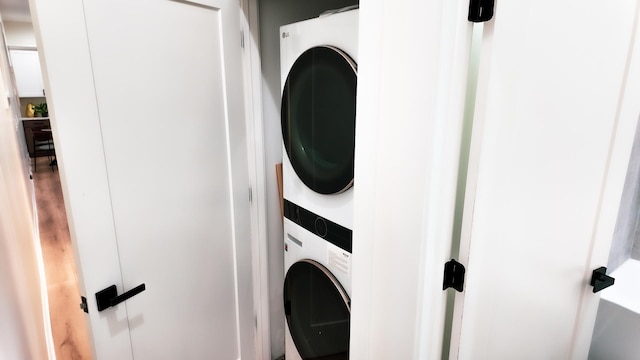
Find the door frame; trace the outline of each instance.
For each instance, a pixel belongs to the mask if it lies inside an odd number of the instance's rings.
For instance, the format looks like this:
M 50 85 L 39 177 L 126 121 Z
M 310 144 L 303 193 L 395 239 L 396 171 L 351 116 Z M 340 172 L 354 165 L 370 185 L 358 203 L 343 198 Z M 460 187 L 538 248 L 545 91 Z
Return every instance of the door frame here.
M 271 359 L 269 291 L 269 277 L 267 214 L 267 190 L 266 181 L 267 171 L 266 167 L 262 99 L 262 76 L 260 52 L 260 38 L 258 0 L 240 0 L 241 13 L 245 15 L 241 20 L 242 31 L 243 57 L 246 123 L 248 138 L 253 141 L 247 141 L 250 184 L 249 194 L 251 201 L 252 247 L 253 283 L 253 293 L 256 325 L 255 329 L 256 351 L 257 359 Z

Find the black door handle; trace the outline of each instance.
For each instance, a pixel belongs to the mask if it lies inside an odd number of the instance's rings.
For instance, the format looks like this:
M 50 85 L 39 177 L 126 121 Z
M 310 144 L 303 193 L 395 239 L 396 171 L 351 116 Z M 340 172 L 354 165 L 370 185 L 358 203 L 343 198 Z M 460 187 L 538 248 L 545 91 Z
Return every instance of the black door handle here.
M 606 275 L 607 267 L 600 267 L 600 268 L 593 270 L 590 285 L 593 286 L 593 293 L 596 293 L 614 284 L 615 280 L 613 277 Z
M 100 291 L 95 294 L 97 303 L 98 311 L 103 311 L 103 310 L 116 305 L 140 293 L 147 288 L 144 283 L 120 295 L 117 294 L 117 289 L 115 285 L 112 285 Z

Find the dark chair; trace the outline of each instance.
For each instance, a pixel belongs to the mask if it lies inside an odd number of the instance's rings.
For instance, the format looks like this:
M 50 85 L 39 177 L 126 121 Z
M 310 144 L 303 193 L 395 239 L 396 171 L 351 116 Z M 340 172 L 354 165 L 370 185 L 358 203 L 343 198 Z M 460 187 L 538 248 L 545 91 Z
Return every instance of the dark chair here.
M 34 171 L 35 173 L 37 170 L 37 156 L 47 156 L 49 160 L 50 166 L 54 172 L 54 166 L 57 166 L 56 162 L 55 153 L 55 149 L 53 141 L 52 133 L 50 128 L 42 127 L 35 127 L 31 128 L 33 145 Z

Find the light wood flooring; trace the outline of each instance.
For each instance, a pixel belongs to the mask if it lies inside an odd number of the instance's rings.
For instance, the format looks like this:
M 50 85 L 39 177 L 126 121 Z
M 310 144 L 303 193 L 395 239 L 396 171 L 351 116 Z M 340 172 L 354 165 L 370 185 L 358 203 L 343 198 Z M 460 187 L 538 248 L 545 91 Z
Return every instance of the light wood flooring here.
M 70 238 L 58 171 L 52 172 L 47 157 L 38 157 L 37 172 L 33 173 L 39 224 L 39 229 L 48 291 L 50 315 L 57 360 L 80 360 L 91 359 L 91 350 L 84 318 L 85 314 L 80 308 L 80 295 L 73 251 Z

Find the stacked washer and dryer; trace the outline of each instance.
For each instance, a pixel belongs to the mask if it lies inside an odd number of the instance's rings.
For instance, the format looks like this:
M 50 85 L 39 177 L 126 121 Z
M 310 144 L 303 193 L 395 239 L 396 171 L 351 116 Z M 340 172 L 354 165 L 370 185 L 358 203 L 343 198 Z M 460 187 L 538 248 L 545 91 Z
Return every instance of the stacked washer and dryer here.
M 284 221 L 284 259 L 285 267 L 284 304 L 286 319 L 285 350 L 286 359 L 348 359 L 350 323 L 351 265 L 353 217 L 353 187 L 358 39 L 358 10 L 349 9 L 281 27 L 281 65 L 282 99 L 281 117 L 284 154 L 283 159 Z

